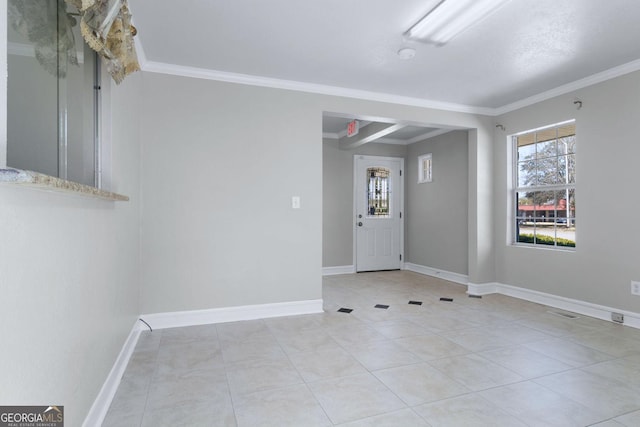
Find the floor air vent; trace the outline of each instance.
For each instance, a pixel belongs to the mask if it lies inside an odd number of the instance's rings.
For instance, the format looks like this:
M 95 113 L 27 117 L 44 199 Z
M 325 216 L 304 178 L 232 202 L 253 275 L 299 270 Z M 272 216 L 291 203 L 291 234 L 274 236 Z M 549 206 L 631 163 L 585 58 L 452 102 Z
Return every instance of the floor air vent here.
M 576 315 L 575 314 L 563 312 L 553 311 L 549 311 L 547 312 L 564 318 L 571 319 L 576 319 L 580 317 Z

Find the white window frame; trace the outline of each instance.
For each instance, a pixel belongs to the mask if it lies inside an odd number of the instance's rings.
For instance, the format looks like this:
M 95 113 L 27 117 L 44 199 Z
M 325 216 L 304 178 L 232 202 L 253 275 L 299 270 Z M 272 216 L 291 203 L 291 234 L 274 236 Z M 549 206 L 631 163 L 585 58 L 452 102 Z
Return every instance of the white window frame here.
M 512 153 L 511 178 L 512 176 L 512 189 L 511 193 L 513 218 L 510 216 L 512 225 L 510 234 L 511 236 L 511 244 L 515 246 L 522 246 L 534 248 L 569 251 L 575 251 L 575 247 L 558 245 L 557 242 L 553 245 L 522 242 L 518 241 L 519 233 L 519 222 L 522 218 L 518 217 L 518 194 L 523 192 L 544 191 L 554 191 L 573 190 L 575 198 L 576 186 L 576 179 L 574 175 L 574 183 L 558 184 L 549 184 L 523 187 L 519 187 L 518 183 L 519 165 L 517 139 L 520 136 L 531 133 L 556 128 L 570 124 L 575 124 L 575 119 L 573 119 L 517 133 L 509 136 L 508 139 Z M 571 219 L 575 225 L 576 218 L 572 216 Z M 575 149 L 577 152 L 577 144 Z M 570 203 L 568 199 L 566 203 Z
M 418 157 L 418 184 L 424 183 L 428 183 L 432 182 L 433 176 L 432 170 L 433 168 L 433 160 L 432 153 L 428 153 Z M 426 168 L 424 167 L 425 161 L 428 161 L 428 164 Z

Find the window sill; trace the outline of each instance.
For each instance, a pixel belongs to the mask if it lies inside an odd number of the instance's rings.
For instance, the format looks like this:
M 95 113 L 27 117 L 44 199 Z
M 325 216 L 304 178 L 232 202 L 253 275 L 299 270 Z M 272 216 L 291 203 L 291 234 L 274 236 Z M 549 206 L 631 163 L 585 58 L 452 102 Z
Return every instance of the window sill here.
M 110 192 L 93 187 L 38 173 L 30 171 L 14 169 L 0 169 L 0 183 L 7 183 L 16 184 L 53 191 L 76 194 L 105 200 L 118 201 L 129 201 L 129 197 L 115 193 Z
M 576 253 L 576 247 L 561 246 L 557 246 L 537 244 L 519 243 L 511 243 L 509 246 L 517 248 L 526 248 L 538 250 L 557 252 L 561 252 Z

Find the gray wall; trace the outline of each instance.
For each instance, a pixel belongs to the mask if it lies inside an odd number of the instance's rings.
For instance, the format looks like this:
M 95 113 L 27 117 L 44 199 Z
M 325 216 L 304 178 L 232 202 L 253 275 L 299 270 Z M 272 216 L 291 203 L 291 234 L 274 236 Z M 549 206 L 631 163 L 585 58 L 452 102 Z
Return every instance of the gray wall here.
M 506 132 L 495 132 L 495 202 L 498 207 L 495 217 L 496 275 L 498 282 L 640 313 L 640 297 L 630 295 L 630 280 L 640 280 L 638 239 L 640 235 L 638 180 L 636 176 L 640 154 L 638 139 L 640 132 L 640 72 L 636 72 L 500 116 L 496 121 L 506 126 Z M 510 177 L 507 172 L 508 162 L 506 135 L 574 118 L 576 122 L 577 141 L 576 192 L 577 225 L 575 253 L 510 246 L 510 239 L 508 210 Z M 573 102 L 576 97 L 583 101 L 583 109 L 577 110 Z
M 465 275 L 468 270 L 468 131 L 454 131 L 421 142 L 409 145 L 405 164 L 407 185 L 405 194 L 406 212 L 406 262 Z M 433 182 L 418 184 L 418 157 L 429 153 L 433 154 Z
M 321 270 L 322 172 L 321 115 L 308 101 L 309 96 L 299 93 L 149 73 L 145 73 L 142 136 L 143 156 L 142 169 L 143 215 L 142 234 L 142 313 L 153 313 L 294 301 L 321 299 Z M 301 197 L 301 209 L 291 209 L 291 196 Z
M 322 263 L 323 267 L 338 266 L 349 266 L 354 264 L 353 257 L 353 185 L 354 154 L 405 158 L 407 150 L 406 146 L 375 143 L 366 144 L 350 150 L 339 149 L 337 140 L 324 139 L 323 144 L 323 222 Z
M 413 107 L 149 73 L 143 73 L 144 83 L 142 117 L 142 174 L 141 313 L 152 313 L 319 299 L 321 295 L 321 270 L 323 263 L 323 165 L 322 114 L 326 111 L 442 125 L 492 129 L 491 122 L 475 115 Z M 291 196 L 300 196 L 302 209 L 291 210 Z M 350 264 L 347 252 L 333 262 Z M 346 221 L 350 221 L 351 199 L 349 195 Z M 349 170 L 352 166 L 351 155 L 345 153 Z M 482 142 L 491 145 L 491 139 Z
M 112 202 L 72 195 L 36 190 L 9 184 L 0 186 L 0 301 L 2 349 L 0 353 L 0 401 L 4 404 L 29 405 L 55 402 L 65 405 L 66 426 L 81 425 L 139 315 L 139 162 L 138 125 L 140 76 L 133 75 L 118 87 L 112 86 L 112 129 L 113 190 L 132 197 L 130 202 Z

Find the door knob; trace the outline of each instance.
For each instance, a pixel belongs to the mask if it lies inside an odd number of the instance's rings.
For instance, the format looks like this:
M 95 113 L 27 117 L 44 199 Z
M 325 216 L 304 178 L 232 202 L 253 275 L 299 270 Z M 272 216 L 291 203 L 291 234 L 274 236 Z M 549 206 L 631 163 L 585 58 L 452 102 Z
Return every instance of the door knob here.
M 358 226 L 362 227 L 363 225 L 363 223 L 362 222 L 358 222 Z

